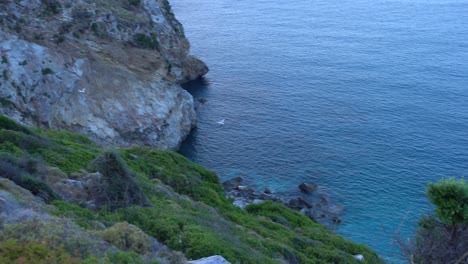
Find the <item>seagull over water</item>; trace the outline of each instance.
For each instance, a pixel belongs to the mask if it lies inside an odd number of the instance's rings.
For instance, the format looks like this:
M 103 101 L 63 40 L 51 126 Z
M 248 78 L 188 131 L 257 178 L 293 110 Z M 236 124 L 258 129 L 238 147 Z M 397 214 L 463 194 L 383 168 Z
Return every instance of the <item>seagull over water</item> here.
M 219 124 L 224 125 L 225 119 L 221 119 L 221 120 L 215 123 Z

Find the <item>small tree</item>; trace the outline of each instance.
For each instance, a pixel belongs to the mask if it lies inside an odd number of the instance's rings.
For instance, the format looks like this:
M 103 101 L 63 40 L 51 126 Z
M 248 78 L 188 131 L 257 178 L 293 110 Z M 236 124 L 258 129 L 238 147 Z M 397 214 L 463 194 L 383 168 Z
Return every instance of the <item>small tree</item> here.
M 99 179 L 99 183 L 92 187 L 90 191 L 94 196 L 98 207 L 107 206 L 111 210 L 124 207 L 128 207 L 132 205 L 146 206 L 150 204 L 142 190 L 135 182 L 135 177 L 128 168 L 126 163 L 116 151 L 107 151 L 90 163 L 90 168 L 101 173 L 102 177 Z
M 448 178 L 435 183 L 429 183 L 427 189 L 426 194 L 431 202 L 436 206 L 435 214 L 441 221 L 448 225 L 468 224 L 468 181 L 462 178 L 458 180 L 452 178 Z
M 468 263 L 468 181 L 463 178 L 460 179 L 450 178 L 441 180 L 435 183 L 429 183 L 426 192 L 426 194 L 431 202 L 436 206 L 435 215 L 423 216 L 418 223 L 418 229 L 414 240 L 407 243 L 403 242 L 400 238 L 397 238 L 397 242 L 410 260 L 412 264 L 422 264 L 426 263 L 441 264 L 457 264 Z

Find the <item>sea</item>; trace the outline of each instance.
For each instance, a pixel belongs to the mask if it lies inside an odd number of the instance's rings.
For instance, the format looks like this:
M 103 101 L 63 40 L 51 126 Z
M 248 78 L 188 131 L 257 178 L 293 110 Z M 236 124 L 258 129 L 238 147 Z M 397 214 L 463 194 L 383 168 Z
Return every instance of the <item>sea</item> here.
M 468 0 L 215 0 L 170 0 L 175 17 L 184 25 L 186 35 L 191 43 L 191 52 L 208 64 L 210 71 L 204 78 L 184 85 L 197 102 L 198 125 L 179 151 L 190 159 L 216 172 L 222 181 L 239 176 L 258 189 L 267 188 L 279 194 L 297 191 L 297 186 L 304 181 L 319 185 L 318 191 L 330 197 L 331 203 L 345 206 L 343 221 L 334 231 L 346 238 L 373 248 L 387 263 L 406 263 L 394 241 L 395 234 L 406 241 L 413 237 L 419 217 L 433 210 L 425 195 L 426 184 L 445 178 L 468 176 Z

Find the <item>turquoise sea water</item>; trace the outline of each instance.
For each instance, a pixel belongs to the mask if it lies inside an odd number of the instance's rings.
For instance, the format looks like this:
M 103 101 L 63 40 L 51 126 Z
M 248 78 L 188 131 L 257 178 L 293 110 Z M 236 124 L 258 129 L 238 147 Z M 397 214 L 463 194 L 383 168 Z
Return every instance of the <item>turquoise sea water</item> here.
M 313 182 L 321 186 L 319 191 L 330 195 L 333 202 L 345 205 L 344 223 L 338 227 L 337 232 L 347 238 L 371 247 L 389 262 L 403 263 L 390 237 L 401 226 L 402 236 L 411 236 L 420 214 L 431 210 L 423 192 L 427 183 L 451 176 L 468 176 L 468 0 L 449 1 L 391 0 L 307 0 L 279 1 L 270 0 L 248 1 L 171 0 L 174 12 L 183 24 L 192 46 L 192 52 L 208 64 L 211 69 L 205 80 L 189 84 L 186 88 L 197 98 L 207 98 L 207 103 L 199 106 L 199 126 L 180 151 L 193 160 L 216 171 L 223 180 L 236 176 L 242 176 L 260 188 L 267 187 L 277 192 L 288 192 L 304 181 Z M 225 118 L 224 126 L 216 123 Z

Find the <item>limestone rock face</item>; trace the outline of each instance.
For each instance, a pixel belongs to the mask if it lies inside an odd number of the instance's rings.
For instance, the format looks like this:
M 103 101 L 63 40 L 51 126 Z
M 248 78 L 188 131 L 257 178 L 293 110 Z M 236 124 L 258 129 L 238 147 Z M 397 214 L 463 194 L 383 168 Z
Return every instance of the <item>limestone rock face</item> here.
M 196 120 L 192 97 L 178 84 L 200 77 L 208 71 L 205 64 L 189 54 L 189 45 L 181 25 L 175 18 L 166 0 L 117 1 L 89 0 L 72 1 L 66 0 L 25 0 L 19 1 L 7 0 L 0 3 L 0 113 L 8 116 L 23 124 L 82 133 L 101 143 L 125 146 L 135 144 L 151 146 L 164 149 L 176 149 L 194 125 Z

